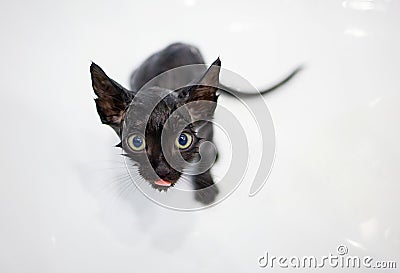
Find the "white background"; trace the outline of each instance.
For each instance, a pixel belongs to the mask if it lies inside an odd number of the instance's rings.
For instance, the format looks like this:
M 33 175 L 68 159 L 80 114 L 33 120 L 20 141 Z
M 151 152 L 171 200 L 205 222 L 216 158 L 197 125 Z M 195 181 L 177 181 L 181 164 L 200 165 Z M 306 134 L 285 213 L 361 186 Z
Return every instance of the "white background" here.
M 336 246 L 346 244 L 351 255 L 371 256 L 378 260 L 397 260 L 399 266 L 400 241 L 399 200 L 400 79 L 399 75 L 400 53 L 400 2 L 392 0 L 300 1 L 181 1 L 6 1 L 0 3 L 1 146 L 0 215 L 0 272 L 97 272 L 264 272 L 271 270 L 257 266 L 258 257 L 268 251 L 271 255 L 300 256 L 336 254 Z M 266 97 L 275 124 L 277 145 L 275 164 L 266 186 L 252 199 L 248 194 L 257 162 L 253 162 L 242 185 L 224 202 L 209 209 L 188 213 L 173 211 L 157 206 L 130 188 L 118 149 L 111 147 L 119 142 L 113 131 L 100 123 L 94 105 L 89 72 L 90 60 L 96 61 L 114 79 L 127 87 L 130 72 L 150 54 L 175 41 L 188 42 L 198 46 L 209 64 L 219 55 L 224 67 L 240 74 L 257 87 L 267 87 L 300 63 L 307 68 L 287 85 Z

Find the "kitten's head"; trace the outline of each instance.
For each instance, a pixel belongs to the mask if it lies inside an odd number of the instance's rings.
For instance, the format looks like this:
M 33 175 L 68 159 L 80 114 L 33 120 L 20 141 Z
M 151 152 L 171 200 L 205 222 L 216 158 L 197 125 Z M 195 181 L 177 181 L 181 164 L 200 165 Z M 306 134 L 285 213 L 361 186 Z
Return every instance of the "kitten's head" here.
M 118 146 L 122 147 L 125 153 L 134 163 L 138 168 L 140 175 L 156 189 L 165 190 L 174 185 L 181 176 L 184 169 L 199 159 L 199 146 L 205 140 L 211 140 L 209 134 L 200 134 L 198 129 L 206 124 L 212 118 L 218 96 L 216 93 L 219 82 L 220 62 L 218 58 L 195 84 L 175 90 L 169 90 L 158 87 L 145 87 L 140 90 L 129 91 L 113 80 L 108 77 L 100 67 L 93 63 L 90 68 L 93 89 L 97 96 L 95 100 L 98 113 L 102 122 L 112 127 L 120 138 L 121 142 Z

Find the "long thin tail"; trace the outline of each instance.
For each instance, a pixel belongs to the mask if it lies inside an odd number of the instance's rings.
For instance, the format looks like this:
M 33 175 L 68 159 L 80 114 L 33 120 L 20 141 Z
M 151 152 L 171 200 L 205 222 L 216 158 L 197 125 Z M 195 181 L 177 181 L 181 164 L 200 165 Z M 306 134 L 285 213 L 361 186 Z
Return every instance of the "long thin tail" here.
M 220 89 L 223 93 L 231 96 L 250 97 L 256 96 L 259 94 L 263 95 L 276 89 L 287 83 L 289 81 L 299 72 L 303 69 L 303 66 L 299 66 L 285 78 L 273 86 L 266 89 L 262 90 L 258 93 L 243 92 L 241 91 L 236 90 L 231 87 L 224 85 L 220 83 L 219 85 Z

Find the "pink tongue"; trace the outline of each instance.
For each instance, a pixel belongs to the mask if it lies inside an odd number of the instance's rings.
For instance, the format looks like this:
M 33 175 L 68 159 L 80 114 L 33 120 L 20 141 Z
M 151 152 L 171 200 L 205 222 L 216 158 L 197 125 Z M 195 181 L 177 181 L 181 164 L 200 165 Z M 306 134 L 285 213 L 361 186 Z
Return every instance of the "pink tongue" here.
M 160 186 L 171 186 L 171 182 L 164 180 L 160 179 L 160 180 L 155 181 L 155 185 L 156 184 Z

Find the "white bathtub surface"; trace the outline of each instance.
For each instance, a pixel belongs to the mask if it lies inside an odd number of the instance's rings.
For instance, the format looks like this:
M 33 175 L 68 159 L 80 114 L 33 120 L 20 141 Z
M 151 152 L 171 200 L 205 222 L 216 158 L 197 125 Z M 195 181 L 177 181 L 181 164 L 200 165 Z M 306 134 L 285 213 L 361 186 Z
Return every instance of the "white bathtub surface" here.
M 111 272 L 266 272 L 272 269 L 258 266 L 258 258 L 266 253 L 278 256 L 321 256 L 337 253 L 337 246 L 347 246 L 349 255 L 370 256 L 376 260 L 397 261 L 397 269 L 385 269 L 378 272 L 397 272 L 400 265 L 400 222 L 398 217 L 400 204 L 400 145 L 400 73 L 400 2 L 395 0 L 297 1 L 201 1 L 193 0 L 149 2 L 143 1 L 3 1 L 0 5 L 1 98 L 0 118 L 2 129 L 1 145 L 0 216 L 0 273 Z M 223 202 L 212 208 L 194 212 L 172 211 L 154 204 L 133 189 L 126 174 L 119 149 L 111 147 L 119 142 L 113 131 L 100 123 L 93 100 L 89 71 L 90 61 L 95 61 L 114 79 L 127 87 L 130 72 L 149 54 L 175 41 L 189 42 L 199 47 L 208 63 L 220 56 L 223 67 L 237 72 L 259 88 L 271 84 L 300 63 L 307 67 L 292 82 L 266 97 L 274 122 L 276 133 L 276 161 L 266 185 L 254 198 L 247 195 L 258 163 L 251 158 L 247 175 L 237 190 Z M 276 272 L 310 272 L 306 269 L 273 267 Z M 223 97 L 221 102 L 235 109 L 240 106 L 234 101 Z M 324 271 L 338 273 L 341 269 L 325 266 Z M 257 144 L 250 149 L 256 156 Z M 365 272 L 366 268 L 353 271 Z

